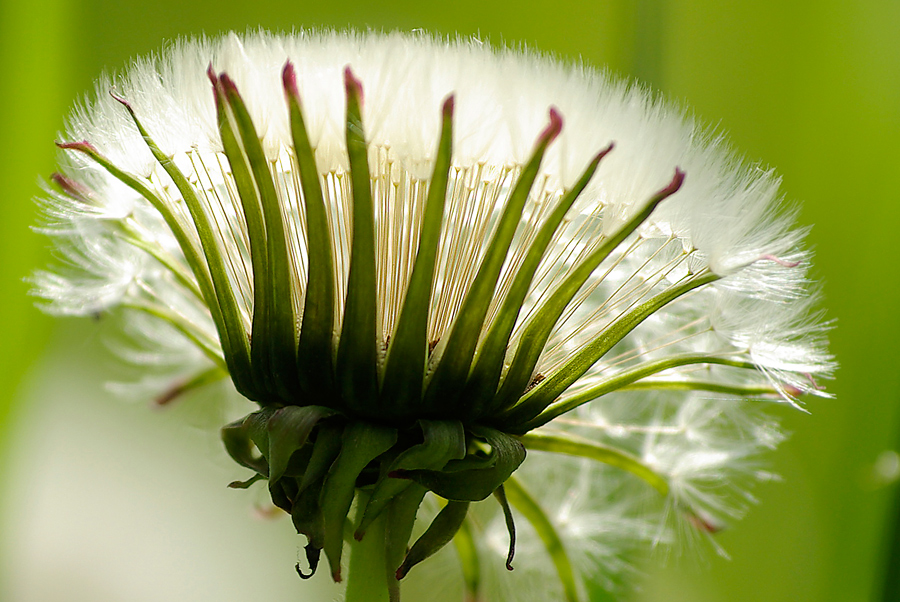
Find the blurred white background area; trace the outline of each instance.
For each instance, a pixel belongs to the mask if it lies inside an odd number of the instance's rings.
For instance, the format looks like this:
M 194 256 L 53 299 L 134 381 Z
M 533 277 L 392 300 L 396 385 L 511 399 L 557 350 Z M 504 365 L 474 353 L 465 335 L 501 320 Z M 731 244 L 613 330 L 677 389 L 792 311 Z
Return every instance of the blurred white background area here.
M 297 536 L 286 514 L 265 518 L 265 483 L 244 491 L 227 489 L 228 482 L 251 476 L 228 458 L 217 437 L 222 418 L 214 392 L 208 391 L 163 409 L 153 408 L 149 397 L 129 402 L 103 385 L 115 363 L 96 325 L 87 321 L 65 321 L 57 331 L 57 341 L 35 367 L 22 390 L 21 419 L 11 442 L 12 455 L 0 525 L 2 556 L 0 600 L 11 602 L 157 602 L 163 600 L 190 602 L 241 600 L 332 600 L 341 597 L 341 587 L 331 583 L 325 570 L 304 583 L 296 574 L 292 565 L 302 555 L 305 538 Z

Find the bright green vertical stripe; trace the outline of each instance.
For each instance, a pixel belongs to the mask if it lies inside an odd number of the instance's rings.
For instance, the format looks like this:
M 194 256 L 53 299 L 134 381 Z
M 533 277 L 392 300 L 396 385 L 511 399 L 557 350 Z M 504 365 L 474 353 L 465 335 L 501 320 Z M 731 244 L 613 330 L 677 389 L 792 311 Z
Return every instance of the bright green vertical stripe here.
M 69 94 L 67 60 L 73 56 L 67 42 L 67 33 L 73 31 L 65 0 L 38 0 L 34 3 L 0 2 L 0 73 L 0 131 L 4 137 L 0 149 L 0 179 L 3 183 L 3 218 L 0 223 L 0 314 L 4 318 L 0 348 L 0 449 L 5 449 L 13 396 L 22 375 L 44 342 L 49 324 L 33 307 L 34 300 L 26 295 L 30 286 L 22 280 L 49 256 L 39 250 L 46 246 L 38 235 L 28 229 L 36 222 L 36 206 L 31 200 L 41 192 L 36 183 L 39 174 L 49 175 L 53 168 L 55 153 L 53 142 L 56 131 L 60 129 Z
M 40 236 L 28 230 L 35 222 L 36 210 L 32 198 L 40 193 L 36 183 L 38 174 L 49 175 L 53 168 L 55 153 L 53 142 L 72 94 L 70 61 L 78 56 L 70 39 L 78 31 L 70 4 L 64 0 L 37 0 L 33 2 L 0 2 L 0 110 L 0 180 L 3 184 L 3 218 L 0 222 L 0 314 L 3 318 L 0 344 L 0 474 L 6 474 L 7 452 L 11 452 L 9 438 L 15 413 L 13 402 L 21 379 L 45 342 L 50 321 L 33 308 L 33 299 L 27 296 L 29 285 L 22 281 L 35 267 L 49 259 L 49 254 L 41 251 L 46 245 Z M 4 599 L 3 583 L 9 582 L 0 570 L 0 599 Z M 0 509 L 4 493 L 5 480 L 0 480 Z M 0 566 L 5 567 L 10 563 L 0 561 Z

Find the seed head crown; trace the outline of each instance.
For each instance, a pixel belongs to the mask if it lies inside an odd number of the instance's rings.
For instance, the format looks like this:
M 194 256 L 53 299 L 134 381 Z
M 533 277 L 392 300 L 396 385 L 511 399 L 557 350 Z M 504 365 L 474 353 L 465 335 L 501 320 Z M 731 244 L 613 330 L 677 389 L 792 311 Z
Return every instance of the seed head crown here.
M 183 341 L 195 354 L 194 370 L 160 397 L 161 403 L 223 377 L 258 408 L 221 429 L 225 449 L 254 475 L 234 488 L 266 479 L 272 500 L 307 538 L 307 560 L 313 573 L 324 550 L 334 581 L 340 581 L 344 526 L 356 498 L 355 538 L 362 539 L 375 521 L 385 521 L 385 574 L 392 599 L 399 599 L 399 580 L 464 529 L 473 503 L 495 495 L 510 536 L 506 567 L 510 568 L 516 539 L 512 506 L 528 519 L 545 543 L 566 597 L 576 599 L 581 586 L 552 517 L 514 475 L 529 449 L 603 462 L 651 484 L 699 529 L 712 533 L 729 509 L 701 490 L 708 475 L 737 467 L 756 447 L 772 445 L 780 435 L 767 421 L 743 412 L 739 398 L 787 400 L 818 390 L 812 378 L 832 370 L 818 316 L 810 318 L 802 239 L 778 205 L 776 181 L 736 167 L 719 143 L 702 139 L 689 123 L 595 73 L 563 68 L 547 60 L 410 36 L 306 34 L 284 38 L 264 36 L 181 43 L 168 56 L 139 64 L 106 98 L 76 113 L 69 131 L 82 141 L 58 144 L 71 154 L 48 201 L 49 231 L 74 243 L 63 248 L 76 271 L 37 275 L 38 292 L 60 313 L 96 313 L 119 307 L 156 321 L 144 335 Z M 446 501 L 424 533 L 407 549 L 419 507 L 430 491 Z M 208 58 L 205 92 L 199 76 Z

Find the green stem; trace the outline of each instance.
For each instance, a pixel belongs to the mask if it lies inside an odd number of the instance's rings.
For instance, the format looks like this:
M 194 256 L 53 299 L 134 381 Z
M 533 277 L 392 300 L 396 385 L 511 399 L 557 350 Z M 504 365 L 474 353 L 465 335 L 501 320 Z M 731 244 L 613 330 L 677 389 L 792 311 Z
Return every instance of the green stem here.
M 349 569 L 347 573 L 347 584 L 344 602 L 389 602 L 389 595 L 386 578 L 385 541 L 385 518 L 388 513 L 384 512 L 370 524 L 362 541 L 357 541 L 351 537 Z M 369 494 L 362 491 L 357 491 L 357 517 L 353 524 L 357 524 L 368 502 Z

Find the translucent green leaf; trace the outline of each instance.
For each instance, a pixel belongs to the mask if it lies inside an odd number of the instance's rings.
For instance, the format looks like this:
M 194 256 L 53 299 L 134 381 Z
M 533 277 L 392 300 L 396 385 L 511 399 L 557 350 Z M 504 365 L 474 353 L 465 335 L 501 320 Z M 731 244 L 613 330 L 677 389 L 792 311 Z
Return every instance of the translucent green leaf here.
M 292 139 L 305 206 L 307 243 L 307 279 L 301 331 L 299 337 L 297 355 L 297 367 L 302 379 L 300 385 L 304 392 L 315 399 L 330 398 L 333 393 L 333 339 L 335 295 L 335 277 L 331 235 L 318 169 L 305 125 L 294 67 L 289 61 L 283 69 L 283 83 L 289 107 Z
M 618 342 L 648 317 L 675 299 L 688 292 L 717 280 L 720 277 L 708 271 L 701 274 L 687 277 L 684 281 L 665 290 L 621 316 L 612 323 L 557 370 L 530 390 L 513 409 L 502 416 L 501 421 L 512 432 L 527 432 L 525 425 L 538 415 Z
M 377 399 L 377 351 L 376 278 L 374 212 L 367 153 L 361 114 L 362 86 L 347 66 L 344 72 L 347 106 L 346 132 L 353 200 L 351 254 L 343 320 L 337 358 L 337 375 L 343 399 L 353 411 L 378 415 L 374 403 Z
M 370 462 L 391 448 L 397 440 L 397 429 L 377 426 L 369 423 L 351 422 L 345 428 L 342 436 L 341 451 L 329 470 L 324 483 L 320 500 L 322 508 L 325 530 L 324 550 L 331 568 L 333 579 L 338 583 L 341 579 L 341 564 L 344 524 L 352 503 L 357 478 Z
M 657 490 L 663 496 L 668 495 L 669 487 L 667 479 L 645 464 L 638 458 L 626 452 L 610 446 L 600 444 L 569 433 L 557 435 L 546 433 L 531 432 L 520 437 L 528 450 L 545 451 L 587 458 L 601 462 L 627 471 L 642 479 Z
M 492 401 L 499 382 L 511 335 L 534 276 L 547 249 L 568 211 L 592 178 L 602 158 L 612 150 L 611 144 L 593 159 L 573 188 L 566 193 L 543 224 L 531 244 L 516 274 L 515 278 L 479 351 L 477 359 L 467 381 L 463 399 L 467 406 L 466 415 L 475 418 L 479 417 L 483 411 L 489 414 L 493 408 Z
M 263 456 L 258 455 L 253 451 L 256 449 L 250 435 L 246 417 L 224 426 L 221 430 L 221 437 L 226 450 L 230 457 L 239 464 L 265 476 L 269 474 L 268 464 Z
M 524 167 L 511 192 L 477 273 L 456 316 L 441 357 L 427 386 L 422 407 L 427 412 L 438 408 L 445 413 L 456 404 L 465 384 L 482 327 L 493 296 L 500 273 L 521 218 L 529 193 L 536 178 L 545 152 L 550 143 L 558 136 L 562 126 L 562 119 L 555 109 L 550 110 L 550 123 L 540 135 L 532 155 Z
M 453 539 L 465 519 L 470 503 L 466 501 L 449 501 L 432 522 L 428 528 L 411 547 L 404 560 L 396 572 L 396 579 L 401 579 L 406 576 L 411 568 L 437 552 Z
M 535 499 L 524 489 L 519 481 L 512 476 L 505 484 L 506 494 L 509 501 L 531 524 L 541 539 L 554 564 L 568 602 L 578 602 L 579 598 L 572 565 L 562 541 L 553 524 Z
M 381 396 L 381 407 L 390 412 L 395 408 L 397 414 L 409 413 L 410 409 L 421 400 L 428 348 L 427 330 L 432 288 L 452 156 L 452 123 L 454 100 L 452 95 L 445 100 L 442 109 L 442 128 L 433 172 L 428 191 L 415 263 L 395 332 L 389 347 Z
M 247 430 L 247 432 L 253 442 L 261 452 L 267 459 L 269 455 L 269 441 L 267 424 L 275 410 L 271 408 L 264 408 L 246 416 L 244 420 L 244 426 Z
M 507 407 L 513 405 L 530 384 L 536 365 L 553 330 L 566 308 L 591 275 L 606 258 L 649 217 L 659 203 L 673 194 L 679 189 L 684 179 L 684 173 L 676 169 L 675 175 L 669 185 L 658 192 L 633 216 L 586 258 L 570 271 L 567 276 L 540 306 L 535 312 L 525 327 L 518 343 L 515 355 L 497 395 L 497 407 Z
M 404 451 L 390 464 L 386 478 L 381 479 L 376 485 L 369 499 L 355 535 L 356 539 L 362 539 L 366 529 L 379 515 L 391 500 L 411 484 L 409 480 L 389 477 L 391 473 L 398 470 L 426 469 L 439 470 L 451 460 L 463 458 L 466 452 L 466 442 L 465 433 L 462 423 L 458 421 L 439 421 L 419 420 L 423 433 L 423 443 L 411 447 Z

